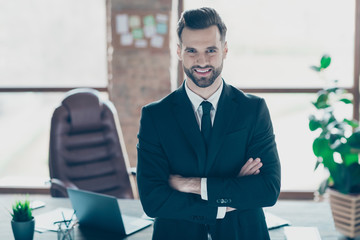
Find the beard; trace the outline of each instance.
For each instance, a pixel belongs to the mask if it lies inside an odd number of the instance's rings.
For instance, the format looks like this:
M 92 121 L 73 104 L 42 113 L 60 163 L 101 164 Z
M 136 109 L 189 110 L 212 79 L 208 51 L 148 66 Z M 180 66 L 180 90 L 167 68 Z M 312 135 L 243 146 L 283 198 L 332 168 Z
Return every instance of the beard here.
M 191 67 L 190 69 L 185 67 L 183 64 L 184 73 L 190 78 L 195 85 L 201 88 L 205 88 L 211 86 L 219 76 L 221 74 L 223 67 L 223 63 L 221 63 L 221 64 L 218 68 L 214 68 L 214 67 L 209 65 L 204 67 L 196 66 Z M 195 73 L 195 68 L 210 68 L 211 70 L 211 75 L 207 77 L 201 77 L 199 78 L 195 76 L 194 71 Z

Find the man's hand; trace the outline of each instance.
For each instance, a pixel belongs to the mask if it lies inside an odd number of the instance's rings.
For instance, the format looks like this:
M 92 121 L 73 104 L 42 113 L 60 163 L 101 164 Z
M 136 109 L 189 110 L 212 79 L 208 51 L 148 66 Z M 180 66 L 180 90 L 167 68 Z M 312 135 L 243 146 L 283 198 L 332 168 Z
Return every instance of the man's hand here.
M 238 175 L 238 177 L 246 176 L 251 175 L 256 175 L 260 173 L 260 168 L 261 168 L 263 164 L 261 162 L 260 158 L 256 158 L 254 161 L 253 158 L 250 158 L 241 169 Z
M 198 194 L 201 195 L 201 178 L 186 178 L 179 175 L 171 175 L 170 174 L 169 183 L 172 188 L 181 192 Z
M 237 209 L 230 207 L 226 207 L 226 212 L 236 211 L 235 210 Z

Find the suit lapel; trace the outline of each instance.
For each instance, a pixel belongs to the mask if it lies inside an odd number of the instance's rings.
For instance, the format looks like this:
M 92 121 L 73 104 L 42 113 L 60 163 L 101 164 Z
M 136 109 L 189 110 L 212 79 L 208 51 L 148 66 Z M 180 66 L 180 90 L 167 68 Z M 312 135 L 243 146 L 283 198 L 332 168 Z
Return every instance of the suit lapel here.
M 173 100 L 174 106 L 173 111 L 177 121 L 181 128 L 183 133 L 184 133 L 185 137 L 194 151 L 198 161 L 198 167 L 201 174 L 205 174 L 206 154 L 206 147 L 200 132 L 199 126 L 196 120 L 192 105 L 186 93 L 184 86 L 185 81 L 182 86 L 177 90 L 174 96 L 174 102 Z
M 231 88 L 224 82 L 224 86 L 223 91 L 219 100 L 214 122 L 207 155 L 208 157 L 206 164 L 206 173 L 208 173 L 215 161 L 217 154 L 221 147 L 225 139 L 226 135 L 229 131 L 230 124 L 233 120 L 234 114 L 238 105 L 233 99 Z

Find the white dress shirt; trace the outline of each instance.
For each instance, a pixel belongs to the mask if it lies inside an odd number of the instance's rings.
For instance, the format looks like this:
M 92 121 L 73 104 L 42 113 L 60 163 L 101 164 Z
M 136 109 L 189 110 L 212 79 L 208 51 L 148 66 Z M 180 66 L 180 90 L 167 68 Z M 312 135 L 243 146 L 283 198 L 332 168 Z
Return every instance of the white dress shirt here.
M 202 102 L 206 100 L 212 104 L 212 107 L 210 111 L 211 122 L 212 124 L 213 125 L 217 108 L 219 99 L 223 88 L 223 83 L 221 80 L 221 84 L 220 86 L 213 95 L 211 95 L 208 99 L 204 99 L 198 95 L 188 88 L 186 81 L 185 84 L 185 89 L 188 96 L 192 104 L 192 105 L 196 119 L 200 129 L 201 131 L 201 120 L 203 113 L 201 105 Z M 207 178 L 201 178 L 201 198 L 204 200 L 208 200 L 207 187 Z M 226 207 L 218 207 L 217 218 L 217 219 L 221 219 L 225 217 L 226 211 Z

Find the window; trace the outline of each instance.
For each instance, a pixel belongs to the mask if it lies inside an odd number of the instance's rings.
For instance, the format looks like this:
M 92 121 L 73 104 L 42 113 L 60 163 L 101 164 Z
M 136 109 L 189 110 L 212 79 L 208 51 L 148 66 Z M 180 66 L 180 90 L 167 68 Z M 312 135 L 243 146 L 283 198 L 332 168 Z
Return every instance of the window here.
M 42 184 L 44 180 L 49 178 L 48 159 L 50 119 L 55 108 L 61 103 L 64 93 L 58 92 L 57 88 L 89 87 L 102 88 L 107 87 L 107 51 L 106 28 L 106 0 L 15 0 L 13 1 L 0 1 L 0 90 L 0 149 L 0 184 L 26 185 Z M 16 88 L 30 88 L 24 92 L 16 92 Z M 8 88 L 14 88 L 15 92 L 6 92 Z M 14 177 L 20 181 L 14 183 Z M 29 176 L 36 181 L 29 181 Z M 103 98 L 107 98 L 107 94 L 104 94 Z
M 29 1 L 22 0 L 0 1 L 0 53 L 0 87 L 59 87 L 90 86 L 103 87 L 107 85 L 106 24 L 105 0 L 35 0 Z

